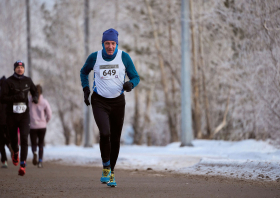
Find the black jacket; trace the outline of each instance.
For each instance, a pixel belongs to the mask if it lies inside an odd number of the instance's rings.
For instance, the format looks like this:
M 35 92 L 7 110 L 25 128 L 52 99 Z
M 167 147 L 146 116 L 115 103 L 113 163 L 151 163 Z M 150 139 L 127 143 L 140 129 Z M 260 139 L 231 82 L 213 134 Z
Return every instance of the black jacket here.
M 1 103 L 0 101 L 0 125 L 6 125 L 6 105 Z M 1 99 L 2 92 L 2 88 L 4 84 L 6 79 L 4 78 L 6 77 L 2 77 L 0 80 L 0 97 Z
M 1 99 L 2 103 L 8 104 L 6 110 L 7 114 L 14 114 L 13 111 L 13 104 L 16 103 L 23 102 L 26 104 L 27 108 L 24 114 L 29 114 L 28 99 L 28 93 L 30 90 L 32 97 L 33 98 L 37 98 L 38 101 L 38 95 L 36 87 L 30 77 L 23 76 L 19 78 L 15 74 L 11 76 L 5 81 L 3 88 L 2 86 L 2 94 Z M 20 93 L 21 95 L 23 91 L 24 99 L 23 97 L 19 97 Z

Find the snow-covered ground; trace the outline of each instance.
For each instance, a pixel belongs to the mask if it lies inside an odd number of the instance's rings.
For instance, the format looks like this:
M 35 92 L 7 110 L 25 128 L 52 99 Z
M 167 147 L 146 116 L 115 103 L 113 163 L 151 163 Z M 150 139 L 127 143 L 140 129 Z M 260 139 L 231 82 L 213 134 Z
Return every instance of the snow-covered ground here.
M 127 169 L 144 169 L 151 168 L 157 171 L 169 171 L 186 174 L 211 175 L 218 175 L 236 178 L 280 181 L 280 149 L 275 148 L 267 142 L 251 140 L 247 140 L 236 142 L 209 140 L 193 140 L 193 147 L 180 147 L 180 143 L 173 143 L 164 147 L 155 147 L 128 145 L 121 146 L 119 157 L 116 168 Z M 99 145 L 95 144 L 93 148 L 87 148 L 75 146 L 46 146 L 44 152 L 44 161 L 55 161 L 64 163 L 71 165 L 101 166 L 101 162 Z M 27 158 L 32 159 L 31 149 Z

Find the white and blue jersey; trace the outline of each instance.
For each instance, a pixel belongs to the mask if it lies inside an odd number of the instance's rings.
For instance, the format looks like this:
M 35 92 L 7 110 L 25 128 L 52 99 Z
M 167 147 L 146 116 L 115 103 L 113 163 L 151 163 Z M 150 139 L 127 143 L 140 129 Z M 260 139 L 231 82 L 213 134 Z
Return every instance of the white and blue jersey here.
M 130 81 L 133 85 L 133 88 L 137 86 L 140 80 L 140 78 L 130 57 L 128 54 L 120 50 L 119 49 L 117 53 L 114 58 L 110 59 L 105 59 L 102 53 L 102 49 L 100 51 L 92 53 L 88 58 L 80 72 L 81 83 L 83 88 L 87 86 L 89 87 L 88 76 L 91 70 L 94 70 L 94 74 L 93 91 L 106 98 L 115 98 L 123 93 L 123 86 L 125 79 L 125 75 L 127 74 Z
M 106 98 L 113 98 L 117 97 L 123 93 L 123 85 L 125 80 L 126 70 L 126 69 L 122 61 L 122 56 L 121 58 L 122 51 L 120 50 L 119 49 L 115 57 L 112 61 L 105 61 L 102 56 L 102 50 L 98 51 L 97 56 L 96 62 L 93 69 L 94 71 L 94 75 L 93 90 L 100 95 Z

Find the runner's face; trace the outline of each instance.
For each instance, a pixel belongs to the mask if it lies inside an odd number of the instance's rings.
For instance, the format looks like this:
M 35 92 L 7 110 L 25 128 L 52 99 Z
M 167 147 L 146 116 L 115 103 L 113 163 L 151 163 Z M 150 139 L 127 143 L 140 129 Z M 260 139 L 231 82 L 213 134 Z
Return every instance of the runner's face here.
M 104 44 L 105 49 L 107 54 L 109 55 L 113 55 L 114 52 L 116 47 L 116 42 L 114 41 L 105 41 Z
M 17 66 L 15 69 L 15 73 L 19 75 L 23 75 L 25 70 L 23 66 Z

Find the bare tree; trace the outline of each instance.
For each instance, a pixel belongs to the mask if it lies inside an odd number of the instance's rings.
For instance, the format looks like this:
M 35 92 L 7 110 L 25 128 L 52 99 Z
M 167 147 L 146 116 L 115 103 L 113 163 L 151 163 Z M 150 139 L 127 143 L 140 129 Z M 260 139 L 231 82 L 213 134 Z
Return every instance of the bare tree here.
M 83 31 L 83 26 L 79 25 L 83 22 L 83 5 L 81 2 L 60 0 L 56 2 L 53 13 L 51 13 L 42 6 L 42 10 L 46 24 L 44 30 L 48 46 L 42 49 L 38 48 L 34 49 L 34 53 L 36 54 L 36 62 L 40 62 L 40 64 L 34 64 L 34 68 L 45 81 L 45 88 L 49 94 L 53 96 L 62 128 L 65 139 L 65 144 L 70 144 L 72 135 L 73 132 L 75 135 L 75 143 L 80 144 L 82 139 L 81 135 L 81 131 L 83 123 L 81 119 L 82 115 L 82 95 L 80 86 L 79 71 L 83 63 L 84 58 Z
M 192 53 L 193 71 L 192 75 L 193 105 L 192 103 L 194 130 L 197 138 L 209 138 L 229 140 L 238 140 L 251 138 L 262 139 L 272 138 L 279 141 L 280 117 L 279 110 L 280 80 L 279 32 L 280 28 L 279 13 L 279 2 L 275 0 L 268 1 L 256 0 L 226 0 L 222 1 L 214 0 L 191 0 L 192 13 L 190 17 L 192 36 Z M 181 81 L 180 76 L 181 52 L 180 1 L 142 0 L 144 1 L 129 0 L 107 1 L 97 0 L 94 7 L 89 12 L 91 18 L 105 15 L 109 9 L 113 11 L 111 15 L 106 15 L 108 20 L 97 20 L 90 24 L 90 45 L 93 51 L 100 49 L 102 32 L 112 27 L 117 28 L 120 34 L 120 48 L 129 53 L 137 66 L 141 81 L 130 97 L 126 109 L 125 124 L 134 127 L 134 144 L 163 145 L 179 140 L 181 111 L 180 106 L 180 91 Z M 50 99 L 55 108 L 54 114 L 59 122 L 58 130 L 65 135 L 66 144 L 73 142 L 80 145 L 82 125 L 82 91 L 80 86 L 79 71 L 84 62 L 83 33 L 83 2 L 72 0 L 56 0 L 53 8 L 49 9 L 43 6 L 41 12 L 35 12 L 39 4 L 34 1 L 30 3 L 31 8 L 32 40 L 32 54 L 34 77 L 38 82 L 43 82 L 46 95 L 53 95 Z M 2 0 L 0 4 L 1 15 L 0 20 L 0 57 L 4 67 L 3 72 L 9 75 L 11 71 L 11 64 L 17 59 L 27 59 L 26 26 L 26 15 L 20 8 L 25 6 L 24 1 Z M 44 19 L 40 21 L 38 13 L 42 13 Z
M 13 0 L 2 0 L 0 3 L 0 14 L 1 12 L 0 23 L 1 26 L 0 31 L 0 40 L 1 44 L 0 49 L 0 56 L 2 68 L 1 71 L 2 74 L 10 75 L 13 70 L 13 64 L 16 60 L 20 59 L 25 62 L 26 58 L 26 26 L 24 25 L 26 20 L 25 16 L 25 12 L 22 11 L 22 8 L 25 7 L 25 2 L 21 1 L 20 2 Z
M 171 105 L 170 97 L 168 93 L 169 92 L 166 80 L 167 78 L 165 69 L 164 65 L 164 61 L 161 55 L 161 48 L 158 36 L 158 31 L 155 26 L 155 22 L 151 7 L 148 1 L 149 0 L 145 0 L 146 5 L 148 10 L 148 16 L 150 20 L 152 26 L 152 30 L 154 39 L 155 47 L 157 51 L 158 55 L 158 60 L 160 68 L 161 76 L 161 83 L 164 91 L 164 95 L 167 114 L 169 126 L 170 134 L 171 138 L 170 142 L 175 142 L 179 140 L 178 135 L 178 133 L 176 129 L 176 123 L 174 122 L 174 118 L 171 111 L 172 108 L 169 108 Z

